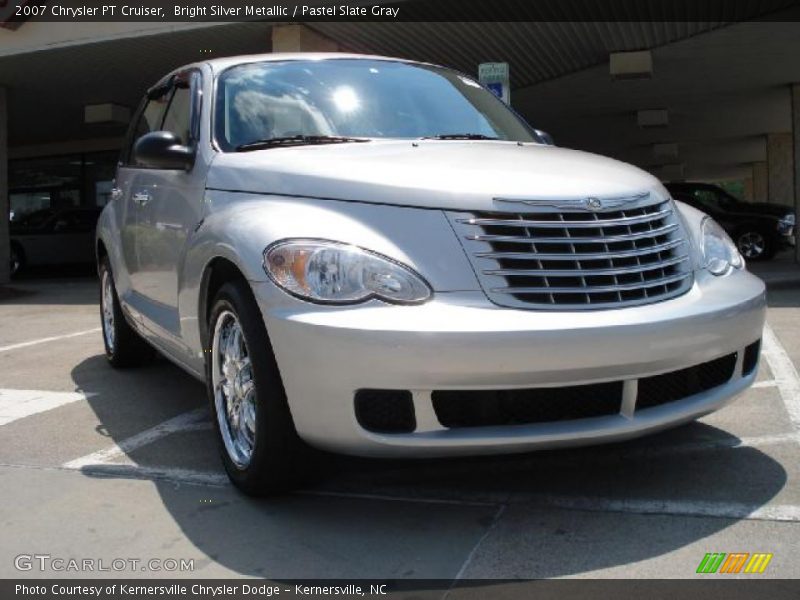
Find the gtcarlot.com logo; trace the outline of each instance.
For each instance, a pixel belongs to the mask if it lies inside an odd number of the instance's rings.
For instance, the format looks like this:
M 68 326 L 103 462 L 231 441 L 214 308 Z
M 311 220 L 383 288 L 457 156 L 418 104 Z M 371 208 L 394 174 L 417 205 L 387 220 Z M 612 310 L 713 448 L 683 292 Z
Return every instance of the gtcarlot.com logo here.
M 189 572 L 194 571 L 194 559 L 156 558 L 147 559 L 131 558 L 91 558 L 57 557 L 47 554 L 20 554 L 14 558 L 14 567 L 20 571 L 29 571 L 34 570 L 43 571 L 66 572 L 150 571 L 157 572 Z
M 696 572 L 703 574 L 737 574 L 741 573 L 752 574 L 763 574 L 773 557 L 773 553 L 706 553 L 697 568 Z

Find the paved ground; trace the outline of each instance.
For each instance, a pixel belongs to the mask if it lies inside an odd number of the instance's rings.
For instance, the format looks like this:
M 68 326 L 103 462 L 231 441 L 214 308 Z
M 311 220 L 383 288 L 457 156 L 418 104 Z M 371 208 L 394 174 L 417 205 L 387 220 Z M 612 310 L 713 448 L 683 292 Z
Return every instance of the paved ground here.
M 244 497 L 228 485 L 221 470 L 205 408 L 203 386 L 164 360 L 135 371 L 113 371 L 102 356 L 95 282 L 89 278 L 26 280 L 0 293 L 0 525 L 0 577 L 41 576 L 39 571 L 18 572 L 13 558 L 24 553 L 66 558 L 123 559 L 194 559 L 194 576 L 442 578 L 553 577 L 692 577 L 705 552 L 770 552 L 775 555 L 764 577 L 799 577 L 795 551 L 800 533 L 800 382 L 795 365 L 800 364 L 800 270 L 784 260 L 761 270 L 770 286 L 769 326 L 758 384 L 731 406 L 692 425 L 638 441 L 610 446 L 502 458 L 408 463 L 337 459 L 314 487 L 287 497 L 258 501 Z M 139 566 L 121 571 L 120 576 L 170 576 L 182 573 L 147 572 Z

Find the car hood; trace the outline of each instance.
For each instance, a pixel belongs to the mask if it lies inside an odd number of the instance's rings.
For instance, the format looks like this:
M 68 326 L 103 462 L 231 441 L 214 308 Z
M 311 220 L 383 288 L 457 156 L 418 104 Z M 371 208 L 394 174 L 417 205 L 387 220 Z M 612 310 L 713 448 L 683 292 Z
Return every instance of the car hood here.
M 274 148 L 256 151 L 219 154 L 212 163 L 207 180 L 207 188 L 263 194 L 322 198 L 458 210 L 495 210 L 509 207 L 494 200 L 499 197 L 543 198 L 548 199 L 599 197 L 616 197 L 650 191 L 664 198 L 668 195 L 656 178 L 631 165 L 589 153 L 549 146 L 511 142 L 422 140 L 418 141 L 380 140 L 363 143 Z

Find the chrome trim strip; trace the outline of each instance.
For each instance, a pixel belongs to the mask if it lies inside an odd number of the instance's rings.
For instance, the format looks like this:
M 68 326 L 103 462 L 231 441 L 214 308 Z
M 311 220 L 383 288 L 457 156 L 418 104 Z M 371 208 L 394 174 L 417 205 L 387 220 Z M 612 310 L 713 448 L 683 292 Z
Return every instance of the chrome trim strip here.
M 548 221 L 521 219 L 512 220 L 508 219 L 475 218 L 467 219 L 457 219 L 457 222 L 477 226 L 498 226 L 521 227 L 556 228 L 562 229 L 569 228 L 593 228 L 621 226 L 640 224 L 668 217 L 672 212 L 671 208 L 656 212 L 637 216 L 605 220 L 601 220 L 602 213 L 593 213 L 599 218 L 595 220 L 567 221 Z
M 507 203 L 520 204 L 535 207 L 549 207 L 564 210 L 569 210 L 580 209 L 588 211 L 594 210 L 587 205 L 588 197 L 555 199 L 551 198 L 544 198 L 526 197 L 495 197 L 493 201 Z M 608 197 L 594 197 L 602 203 L 602 210 L 606 210 L 645 200 L 650 196 L 650 192 L 641 192 L 630 196 Z

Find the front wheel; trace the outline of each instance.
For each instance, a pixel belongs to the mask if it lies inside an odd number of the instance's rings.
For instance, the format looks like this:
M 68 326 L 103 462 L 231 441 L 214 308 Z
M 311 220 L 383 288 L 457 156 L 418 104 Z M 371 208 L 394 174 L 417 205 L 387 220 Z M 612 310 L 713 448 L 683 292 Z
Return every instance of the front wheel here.
M 251 291 L 244 280 L 224 284 L 214 299 L 208 324 L 209 350 L 206 361 L 207 387 L 222 459 L 229 477 L 238 488 L 250 495 L 263 495 L 287 490 L 297 483 L 297 476 L 302 470 L 298 464 L 305 449 L 295 430 L 280 376 L 263 320 Z

